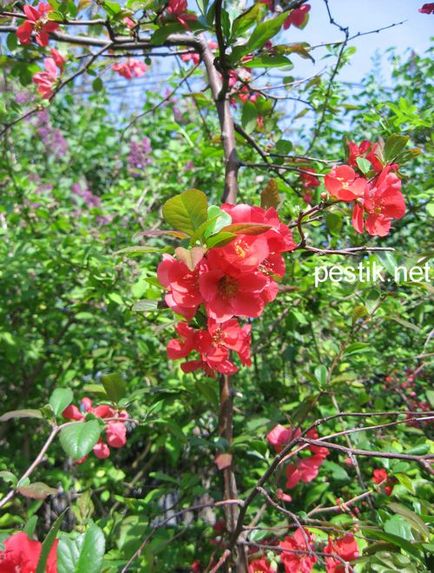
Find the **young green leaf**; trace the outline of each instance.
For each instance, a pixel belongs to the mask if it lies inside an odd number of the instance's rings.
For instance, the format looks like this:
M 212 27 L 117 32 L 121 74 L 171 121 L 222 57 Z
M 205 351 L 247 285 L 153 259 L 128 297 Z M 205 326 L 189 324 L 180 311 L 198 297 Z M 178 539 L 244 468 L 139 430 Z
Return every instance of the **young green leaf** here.
M 166 222 L 178 230 L 184 232 L 191 237 L 194 233 L 208 218 L 207 210 L 208 204 L 206 196 L 203 192 L 196 189 L 191 189 L 180 194 L 168 200 L 163 206 L 163 215 Z
M 60 442 L 65 452 L 74 459 L 80 459 L 89 453 L 97 442 L 100 436 L 102 429 L 99 420 L 91 420 L 86 422 L 76 422 L 62 429 L 60 433 Z
M 73 399 L 73 393 L 71 389 L 67 388 L 56 388 L 51 395 L 49 399 L 49 403 L 51 406 L 55 415 L 57 416 L 61 414 L 65 409 L 68 406 L 72 403 Z

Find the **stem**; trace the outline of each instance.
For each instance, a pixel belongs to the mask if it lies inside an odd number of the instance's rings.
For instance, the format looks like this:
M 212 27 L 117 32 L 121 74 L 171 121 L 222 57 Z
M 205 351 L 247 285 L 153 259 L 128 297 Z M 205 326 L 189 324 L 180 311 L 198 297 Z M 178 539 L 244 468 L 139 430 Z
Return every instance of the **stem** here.
M 57 435 L 61 428 L 65 426 L 54 426 L 50 434 L 45 443 L 41 449 L 38 455 L 33 462 L 21 477 L 18 482 L 19 483 L 30 476 L 38 465 L 42 462 L 44 456 L 54 439 Z M 13 489 L 0 501 L 0 508 L 4 506 L 15 496 L 17 490 Z

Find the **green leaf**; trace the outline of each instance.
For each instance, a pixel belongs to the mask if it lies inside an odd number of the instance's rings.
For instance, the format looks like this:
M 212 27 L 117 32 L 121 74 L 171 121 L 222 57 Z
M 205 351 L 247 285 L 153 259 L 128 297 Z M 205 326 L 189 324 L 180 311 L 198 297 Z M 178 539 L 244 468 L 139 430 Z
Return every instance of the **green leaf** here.
M 60 442 L 65 452 L 74 459 L 79 459 L 88 454 L 99 439 L 102 429 L 99 421 L 95 420 L 91 420 L 86 422 L 76 422 L 62 429 L 60 433 Z
M 86 532 L 73 539 L 66 537 L 60 539 L 58 550 L 58 573 L 98 573 L 102 570 L 102 565 L 105 549 L 105 541 L 103 531 L 93 523 Z
M 5 422 L 11 419 L 20 418 L 36 418 L 41 419 L 43 418 L 42 414 L 40 410 L 32 409 L 23 409 L 19 410 L 15 410 L 7 412 L 0 417 L 0 422 Z
M 394 502 L 388 504 L 390 509 L 397 514 L 405 518 L 407 521 L 416 532 L 420 534 L 421 538 L 426 542 L 429 538 L 430 533 L 429 529 L 418 515 L 407 507 L 401 504 Z
M 318 365 L 320 366 L 316 367 L 314 372 L 315 376 L 318 381 L 321 388 L 324 388 L 327 382 L 327 368 L 323 365 Z
M 232 38 L 236 39 L 243 35 L 243 34 L 257 22 L 259 21 L 264 13 L 265 4 L 256 3 L 246 11 L 239 16 L 233 21 L 232 30 Z
M 246 132 L 249 133 L 253 132 L 255 130 L 257 123 L 258 111 L 256 107 L 253 102 L 248 100 L 243 104 L 241 118 L 241 123 Z
M 356 342 L 351 344 L 345 349 L 345 356 L 350 356 L 356 354 L 371 352 L 373 350 L 372 349 L 369 344 L 360 342 Z
M 283 139 L 281 139 L 276 143 L 275 148 L 276 152 L 280 155 L 285 155 L 289 154 L 292 150 L 293 149 L 293 145 L 291 141 Z
M 18 481 L 18 479 L 12 472 L 5 470 L 1 471 L 0 472 L 0 479 L 1 479 L 6 482 L 12 484 L 12 487 L 16 485 Z
M 341 231 L 343 224 L 343 218 L 341 213 L 333 212 L 329 212 L 326 216 L 326 223 L 327 227 L 331 233 L 338 233 Z
M 6 42 L 7 46 L 10 51 L 14 51 L 17 48 L 18 44 L 17 37 L 15 33 L 9 33 L 7 36 Z
M 431 408 L 434 408 L 434 390 L 426 390 L 426 393 L 425 391 L 426 396 Z
M 404 149 L 409 141 L 409 137 L 397 134 L 393 134 L 386 139 L 384 147 L 384 159 L 386 163 L 393 162 Z
M 165 221 L 176 229 L 184 232 L 191 236 L 208 218 L 207 210 L 208 206 L 206 195 L 203 192 L 196 189 L 191 189 L 180 194 L 166 201 L 163 207 L 163 214 Z
M 365 158 L 361 157 L 357 157 L 356 160 L 358 166 L 361 172 L 365 175 L 369 173 L 371 171 L 372 167 L 371 162 Z
M 73 399 L 73 393 L 71 389 L 67 388 L 56 388 L 51 395 L 49 399 L 49 403 L 51 406 L 55 415 L 57 416 L 61 414 L 65 409 L 68 406 L 72 403 Z
M 23 529 L 24 533 L 30 538 L 32 538 L 34 534 L 36 526 L 38 520 L 38 516 L 36 515 L 32 515 L 27 521 Z
M 55 495 L 58 493 L 57 489 L 53 488 L 42 482 L 35 482 L 28 485 L 24 485 L 17 488 L 17 492 L 27 498 L 33 499 L 42 500 L 51 495 Z
M 402 537 L 394 534 L 383 531 L 372 529 L 364 530 L 363 531 L 368 538 L 371 537 L 377 538 L 397 546 L 404 550 L 415 557 L 419 558 L 420 557 L 418 549 L 411 543 Z
M 133 311 L 138 312 L 144 312 L 146 313 L 156 311 L 158 310 L 158 301 L 156 300 L 148 299 L 150 300 L 143 299 L 145 300 L 140 300 L 134 303 L 132 309 Z
M 250 52 L 262 47 L 265 43 L 279 32 L 284 22 L 288 16 L 288 12 L 287 11 L 274 18 L 258 24 L 248 41 L 248 49 L 246 53 Z
M 102 386 L 103 385 L 107 395 L 108 399 L 116 403 L 120 401 L 126 394 L 127 389 L 124 381 L 120 374 L 116 373 L 111 373 L 113 374 L 108 374 L 101 377 Z
M 388 533 L 404 539 L 408 541 L 413 541 L 413 536 L 411 532 L 411 528 L 408 522 L 399 515 L 395 515 L 388 519 L 384 524 L 384 532 Z
M 56 539 L 59 530 L 64 518 L 67 509 L 55 520 L 49 532 L 44 540 L 42 544 L 41 552 L 36 570 L 36 573 L 46 573 L 46 566 L 50 551 Z
M 395 272 L 395 268 L 397 267 L 397 263 L 395 258 L 393 254 L 388 251 L 384 251 L 386 252 L 381 252 L 376 255 L 378 259 L 390 275 L 394 276 Z
M 218 233 L 221 229 L 228 225 L 232 223 L 232 219 L 230 215 L 217 206 L 211 205 L 208 209 L 208 219 L 205 224 L 203 232 L 203 237 L 206 238 Z
M 242 64 L 247 68 L 277 68 L 284 67 L 290 69 L 294 67 L 294 66 L 290 59 L 285 56 L 281 55 L 276 55 L 262 54 Z
M 169 35 L 175 33 L 185 31 L 181 24 L 175 23 L 166 23 L 155 31 L 152 35 L 150 39 L 151 45 L 160 45 L 165 42 L 165 41 Z
M 210 237 L 206 240 L 206 245 L 210 248 L 218 246 L 223 246 L 227 244 L 233 240 L 237 235 L 234 233 L 224 231 L 220 231 L 219 233 Z
M 93 81 L 92 83 L 92 87 L 95 92 L 99 92 L 103 90 L 104 86 L 102 79 L 100 77 L 96 77 Z

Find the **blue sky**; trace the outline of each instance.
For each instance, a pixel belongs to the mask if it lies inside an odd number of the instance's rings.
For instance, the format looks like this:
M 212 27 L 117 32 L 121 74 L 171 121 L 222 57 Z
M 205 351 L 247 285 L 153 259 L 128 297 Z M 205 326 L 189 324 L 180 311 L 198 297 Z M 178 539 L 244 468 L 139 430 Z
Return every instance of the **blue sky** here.
M 351 44 L 357 48 L 356 54 L 352 57 L 351 64 L 343 69 L 340 78 L 345 81 L 358 82 L 372 67 L 372 58 L 377 50 L 383 54 L 391 45 L 403 51 L 409 47 L 420 53 L 424 52 L 430 45 L 430 39 L 434 34 L 434 15 L 419 14 L 418 9 L 424 4 L 423 0 L 330 0 L 329 4 L 334 19 L 343 26 L 349 26 L 351 35 L 361 32 L 377 29 L 405 19 L 405 24 L 375 34 L 367 35 L 354 40 Z M 324 2 L 320 0 L 311 0 L 310 21 L 304 30 L 298 30 L 292 27 L 285 33 L 285 41 L 306 41 L 313 45 L 342 39 L 343 35 L 336 27 L 330 25 Z M 300 62 L 296 62 L 296 67 L 293 73 L 298 74 L 310 75 L 312 71 L 322 68 L 325 62 L 319 60 L 314 68 L 305 61 L 300 67 Z M 388 69 L 382 69 L 386 76 Z
M 404 24 L 379 33 L 363 36 L 350 42 L 357 49 L 349 65 L 342 69 L 339 80 L 358 83 L 373 67 L 372 59 L 376 52 L 383 54 L 389 47 L 396 47 L 402 52 L 410 48 L 421 54 L 431 45 L 430 39 L 434 34 L 434 15 L 419 14 L 418 10 L 425 0 L 329 0 L 330 9 L 335 20 L 344 26 L 349 26 L 351 35 L 376 29 L 404 20 Z M 342 40 L 343 34 L 335 27 L 330 25 L 324 0 L 310 0 L 311 7 L 309 23 L 303 31 L 292 27 L 281 34 L 274 43 L 298 42 L 305 41 L 312 45 Z M 129 82 L 123 82 L 118 78 L 115 83 L 128 85 L 128 91 L 131 96 L 130 105 L 135 108 L 141 107 L 143 86 L 160 90 L 171 70 L 177 70 L 175 62 L 168 58 L 153 59 L 152 72 L 140 80 Z M 322 60 L 325 50 L 321 49 L 314 52 L 316 60 L 314 64 L 295 55 L 291 58 L 295 65 L 294 70 L 281 74 L 302 78 L 311 76 L 320 70 L 333 65 L 336 59 L 329 58 Z M 383 57 L 380 71 L 386 82 L 389 75 L 387 59 Z M 229 1 L 226 6 L 232 6 Z M 191 0 L 190 5 L 196 4 Z

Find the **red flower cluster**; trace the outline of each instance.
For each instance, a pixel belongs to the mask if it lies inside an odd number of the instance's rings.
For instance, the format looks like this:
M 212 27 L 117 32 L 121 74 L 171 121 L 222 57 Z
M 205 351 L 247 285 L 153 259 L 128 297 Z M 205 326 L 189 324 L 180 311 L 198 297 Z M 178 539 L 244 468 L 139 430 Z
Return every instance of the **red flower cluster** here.
M 112 70 L 128 80 L 130 80 L 134 78 L 138 78 L 144 75 L 148 68 L 145 63 L 133 58 L 128 58 L 126 61 L 117 63 L 112 66 Z
M 240 326 L 237 320 L 231 319 L 221 324 L 209 318 L 207 329 L 193 329 L 186 322 L 182 322 L 177 325 L 176 329 L 181 339 L 173 339 L 168 343 L 167 352 L 170 359 L 177 359 L 184 358 L 193 351 L 199 352 L 200 360 L 191 360 L 183 363 L 181 367 L 184 372 L 191 372 L 202 368 L 209 376 L 213 376 L 215 371 L 226 375 L 234 374 L 238 368 L 229 360 L 230 350 L 237 353 L 243 365 L 251 366 L 250 351 L 251 335 L 250 337 L 251 325 Z
M 200 306 L 204 309 L 207 319 L 207 329 L 194 329 L 184 322 L 178 325 L 177 331 L 181 338 L 168 342 L 168 353 L 170 358 L 183 358 L 193 351 L 199 352 L 200 359 L 184 363 L 183 370 L 189 372 L 202 367 L 209 376 L 216 372 L 230 374 L 238 370 L 229 360 L 230 351 L 236 351 L 244 365 L 250 365 L 250 326 L 240 326 L 234 317 L 254 318 L 260 316 L 265 306 L 277 296 L 278 288 L 275 278 L 284 276 L 285 266 L 282 253 L 293 250 L 296 246 L 288 227 L 280 222 L 276 211 L 272 208 L 266 210 L 255 206 L 223 204 L 222 209 L 231 216 L 233 225 L 254 224 L 263 226 L 265 230 L 256 235 L 240 233 L 226 245 L 211 248 L 205 253 L 192 270 L 182 261 L 170 255 L 164 255 L 157 271 L 158 280 L 168 290 L 164 300 L 172 310 L 189 320 L 193 319 Z
M 359 555 L 358 546 L 353 534 L 347 533 L 344 537 L 333 540 L 329 537 L 328 544 L 324 550 L 325 553 L 330 555 L 330 557 L 326 557 L 325 561 L 326 563 L 326 573 L 345 573 L 345 566 L 341 561 L 350 562 L 356 560 Z M 341 557 L 337 560 L 336 556 Z
M 419 12 L 425 14 L 434 14 L 434 3 L 425 3 L 419 10 Z
M 409 410 L 406 417 L 410 420 L 406 423 L 410 426 L 419 427 L 422 425 L 434 425 L 434 422 L 429 420 L 419 421 L 414 419 L 414 417 L 410 412 L 412 411 L 423 411 L 427 412 L 431 410 L 429 402 L 420 399 L 421 391 L 417 386 L 417 379 L 419 374 L 418 370 L 415 371 L 409 368 L 404 373 L 405 380 L 401 382 L 398 377 L 389 375 L 385 376 L 384 381 L 390 389 L 401 394 L 404 398 Z
M 120 448 L 125 446 L 127 440 L 125 423 L 128 419 L 128 414 L 125 410 L 117 411 L 107 405 L 99 405 L 93 408 L 92 401 L 86 397 L 81 402 L 80 409 L 74 405 L 70 405 L 64 410 L 62 414 L 64 418 L 75 421 L 82 421 L 89 412 L 95 416 L 104 420 L 108 419 L 105 428 L 105 443 L 101 437 L 93 449 L 93 452 L 97 458 L 104 459 L 110 457 L 110 447 L 115 448 Z M 88 458 L 86 457 L 79 459 L 77 463 L 82 463 Z
M 195 14 L 187 12 L 188 5 L 187 0 L 169 0 L 167 8 L 167 13 L 170 18 L 176 20 L 180 24 L 186 29 L 190 28 L 189 27 L 189 22 L 196 21 L 197 18 Z
M 286 487 L 291 490 L 300 482 L 308 483 L 317 477 L 320 467 L 330 452 L 327 448 L 311 444 L 308 448 L 313 455 L 306 458 L 301 458 L 294 463 L 288 464 L 286 468 Z M 301 436 L 301 429 L 293 429 L 278 425 L 271 430 L 267 436 L 267 440 L 274 449 L 278 453 L 292 440 Z M 314 428 L 307 432 L 306 437 L 314 440 L 318 440 L 318 433 Z M 286 501 L 291 501 L 288 499 L 284 499 L 284 493 L 278 496 Z
M 35 39 L 38 44 L 43 47 L 47 46 L 49 41 L 49 33 L 56 31 L 60 26 L 56 23 L 48 20 L 48 14 L 53 8 L 47 3 L 40 2 L 37 7 L 26 5 L 23 8 L 26 18 L 25 22 L 18 27 L 16 33 L 18 40 L 22 45 L 29 44 L 31 40 L 32 33 L 35 32 Z
M 191 61 L 194 65 L 198 65 L 200 62 L 200 56 L 198 52 L 191 51 L 187 53 L 185 53 L 180 56 L 182 61 L 186 62 L 190 62 Z M 208 40 L 208 48 L 213 51 L 214 51 L 218 48 L 218 44 L 214 41 L 210 40 L 209 42 Z
M 393 490 L 393 486 L 395 482 L 394 478 L 389 476 L 385 468 L 373 469 L 372 481 L 376 484 L 381 486 L 385 494 L 389 496 L 391 495 Z
M 278 545 L 280 560 L 283 565 L 285 573 L 310 573 L 313 569 L 317 561 L 313 544 L 314 540 L 312 535 L 306 529 L 298 528 L 293 535 L 285 537 Z M 345 566 L 343 562 L 351 562 L 358 558 L 358 547 L 355 539 L 353 533 L 348 533 L 344 537 L 334 540 L 329 538 L 328 543 L 323 552 L 330 556 L 325 558 L 326 569 L 326 573 L 345 573 Z M 251 561 L 249 565 L 248 573 L 277 573 L 271 565 L 268 559 L 262 558 Z
M 65 59 L 54 47 L 51 51 L 51 58 L 44 58 L 44 63 L 45 71 L 34 74 L 32 80 L 37 86 L 38 93 L 45 99 L 49 99 L 53 94 L 53 89 L 59 78 L 59 71 L 62 72 L 64 67 Z
M 21 532 L 13 535 L 4 541 L 4 550 L 0 552 L 0 569 L 1 573 L 35 573 L 42 549 L 42 542 L 31 540 L 25 533 Z M 57 550 L 58 540 L 55 540 L 50 550 L 45 569 L 46 573 L 57 573 Z
M 301 6 L 301 7 L 291 11 L 289 17 L 284 21 L 283 28 L 288 29 L 292 25 L 298 28 L 304 28 L 308 21 L 308 14 L 311 8 L 310 4 L 305 4 Z
M 310 4 L 305 4 L 300 7 L 290 11 L 289 15 L 285 20 L 283 25 L 284 29 L 288 29 L 292 24 L 298 28 L 303 28 L 306 26 L 308 19 L 308 14 L 311 8 Z M 260 3 L 267 5 L 269 9 L 273 12 L 275 11 L 275 0 L 260 0 Z
M 379 147 L 375 144 L 365 141 L 359 146 L 350 141 L 349 148 L 349 165 L 336 166 L 325 177 L 325 186 L 330 195 L 341 201 L 348 202 L 354 202 L 352 221 L 353 226 L 357 232 L 362 233 L 365 228 L 370 235 L 385 236 L 390 232 L 392 219 L 402 219 L 406 210 L 404 198 L 401 192 L 401 179 L 392 171 L 397 168 L 396 164 L 383 165 L 379 153 Z M 358 157 L 369 160 L 374 174 L 373 178 L 367 179 L 356 172 L 351 165 L 357 165 Z

